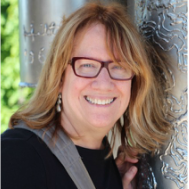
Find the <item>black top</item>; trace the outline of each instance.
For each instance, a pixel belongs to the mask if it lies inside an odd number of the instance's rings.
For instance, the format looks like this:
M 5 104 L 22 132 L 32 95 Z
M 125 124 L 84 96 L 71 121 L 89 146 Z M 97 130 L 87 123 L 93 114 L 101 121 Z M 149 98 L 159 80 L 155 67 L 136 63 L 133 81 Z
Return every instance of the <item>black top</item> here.
M 59 161 L 49 149 L 43 141 L 30 131 L 23 129 L 12 129 L 4 132 L 1 137 L 2 141 L 2 158 L 1 163 L 2 167 L 1 171 L 2 175 L 2 189 L 76 189 L 76 187 L 61 163 Z M 84 164 L 86 167 L 96 188 L 97 189 L 122 189 L 122 182 L 114 160 L 112 156 L 106 160 L 105 158 L 109 151 L 108 147 L 102 150 L 93 150 L 80 147 L 76 146 Z

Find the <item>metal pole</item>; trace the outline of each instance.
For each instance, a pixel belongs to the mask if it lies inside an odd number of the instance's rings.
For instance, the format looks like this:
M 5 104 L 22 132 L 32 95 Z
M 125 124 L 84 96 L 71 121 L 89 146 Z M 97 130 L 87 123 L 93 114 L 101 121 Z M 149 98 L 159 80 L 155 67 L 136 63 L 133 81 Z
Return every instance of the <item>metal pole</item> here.
M 87 0 L 68 0 L 70 1 L 64 0 L 23 0 L 19 0 L 19 11 L 20 33 L 19 31 L 20 37 L 20 71 L 21 81 L 19 85 L 22 87 L 35 87 L 37 83 L 40 73 L 48 51 L 50 45 L 61 23 L 63 16 L 67 16 L 74 11 L 83 5 Z
M 145 35 L 147 39 L 152 41 L 154 45 L 158 46 L 166 53 L 171 56 L 174 61 L 169 71 L 172 78 L 168 91 L 165 106 L 166 111 L 170 116 L 165 115 L 170 120 L 173 125 L 173 134 L 167 143 L 161 150 L 157 152 L 156 156 L 152 158 L 150 157 L 144 156 L 141 161 L 140 173 L 140 184 L 139 188 L 162 189 L 186 189 L 188 180 L 187 175 L 187 108 L 187 0 L 181 0 L 177 1 L 171 0 L 127 0 L 128 6 L 133 17 L 140 31 Z

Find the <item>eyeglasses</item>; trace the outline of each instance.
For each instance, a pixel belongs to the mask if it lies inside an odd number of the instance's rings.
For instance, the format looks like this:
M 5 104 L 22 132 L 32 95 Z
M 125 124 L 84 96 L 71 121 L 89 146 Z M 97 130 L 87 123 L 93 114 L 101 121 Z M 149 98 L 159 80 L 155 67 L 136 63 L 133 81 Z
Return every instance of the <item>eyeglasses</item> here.
M 107 70 L 111 79 L 118 80 L 130 80 L 132 79 L 134 75 L 131 69 L 123 67 L 119 63 L 111 61 L 100 61 L 92 58 L 80 57 L 73 57 L 70 62 L 69 64 L 73 65 L 72 66 L 72 68 L 76 76 L 86 78 L 94 78 L 98 76 L 103 67 L 105 67 Z

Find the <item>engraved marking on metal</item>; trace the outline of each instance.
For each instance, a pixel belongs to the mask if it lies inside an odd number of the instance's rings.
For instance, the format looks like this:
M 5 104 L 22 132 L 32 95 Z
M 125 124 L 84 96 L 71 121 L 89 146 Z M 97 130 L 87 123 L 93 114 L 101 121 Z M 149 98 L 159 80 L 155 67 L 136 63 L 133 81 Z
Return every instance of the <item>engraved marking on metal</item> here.
M 45 61 L 45 55 L 44 54 L 45 48 L 43 47 L 39 50 L 38 55 L 38 60 L 42 65 Z M 33 64 L 35 56 L 34 52 L 33 51 L 29 51 L 29 60 L 29 64 Z M 24 55 L 27 59 L 28 53 L 27 49 L 26 48 L 24 51 Z M 28 61 L 28 60 L 26 60 L 26 64 Z
M 170 94 L 167 99 L 167 103 L 171 105 L 168 106 L 170 107 L 170 111 L 174 113 L 185 113 L 187 110 L 187 101 L 186 94 L 184 91 L 180 97 L 180 99 L 176 98 L 175 96 Z
M 29 51 L 29 64 L 33 64 L 34 60 L 34 52 L 33 51 Z M 24 51 L 24 56 L 27 57 L 28 56 L 28 52 L 26 48 Z M 28 62 L 27 60 L 26 62 Z
M 168 83 L 169 87 L 165 89 L 165 92 L 168 92 L 172 90 L 175 86 L 175 76 L 174 76 L 172 71 L 169 69 L 168 70 L 168 71 L 170 75 L 169 79 L 170 78 L 171 78 L 170 82 L 167 78 L 168 77 L 164 72 L 163 75 Z
M 45 56 L 43 54 L 45 49 L 46 48 L 42 47 L 39 52 L 38 57 L 39 62 L 43 64 L 45 61 Z
M 38 31 L 39 32 L 35 32 L 34 25 L 35 24 L 30 24 L 30 28 L 32 28 L 28 31 L 27 32 L 25 26 L 23 26 L 24 34 L 25 37 L 31 37 L 32 41 L 35 41 L 35 37 L 38 36 L 48 36 L 55 35 L 56 33 L 56 32 L 60 26 L 55 23 L 56 22 L 51 22 L 50 24 L 44 23 L 46 24 L 40 24 L 41 29 L 42 27 L 42 32 Z
M 151 38 L 153 42 L 159 46 L 159 47 L 165 51 L 170 51 L 175 49 L 177 54 L 177 67 L 181 72 L 186 73 L 187 71 L 187 46 L 186 42 L 187 34 L 187 1 L 172 1 L 174 0 L 160 1 L 147 0 L 145 1 L 137 1 L 140 11 L 137 9 L 136 14 L 135 12 L 137 24 L 140 30 L 144 33 L 147 38 Z M 153 18 L 155 14 L 156 18 Z
M 187 122 L 186 120 L 179 122 L 181 123 L 177 122 L 174 124 L 174 135 L 172 135 L 171 141 L 166 149 L 164 154 L 160 156 L 160 160 L 164 163 L 161 169 L 164 176 L 164 177 L 173 181 L 174 181 L 178 188 L 183 189 L 187 182 L 187 168 L 188 170 L 187 161 Z

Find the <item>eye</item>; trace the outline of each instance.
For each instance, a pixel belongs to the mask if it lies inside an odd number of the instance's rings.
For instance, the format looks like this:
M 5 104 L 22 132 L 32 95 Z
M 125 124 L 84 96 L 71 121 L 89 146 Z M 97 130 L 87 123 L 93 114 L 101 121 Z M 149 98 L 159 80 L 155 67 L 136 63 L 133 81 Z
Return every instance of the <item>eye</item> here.
M 91 62 L 89 62 L 83 61 L 85 62 L 80 62 L 80 63 L 79 67 L 84 69 L 85 67 L 85 69 L 89 68 L 90 69 L 94 69 L 98 68 L 98 63 L 94 62 L 95 61 Z
M 80 66 L 88 68 L 93 67 L 94 67 L 94 65 L 89 63 L 84 63 L 86 64 L 83 64 Z
M 122 66 L 116 65 L 112 67 L 114 68 L 112 69 L 120 69 L 118 70 L 124 69 Z

